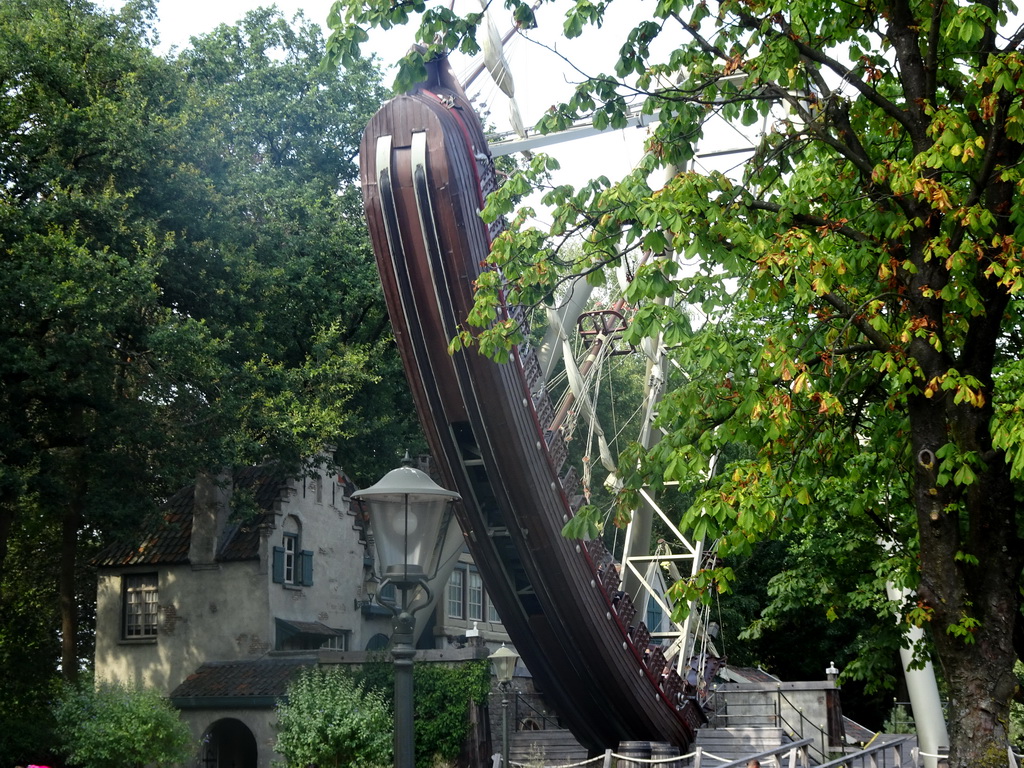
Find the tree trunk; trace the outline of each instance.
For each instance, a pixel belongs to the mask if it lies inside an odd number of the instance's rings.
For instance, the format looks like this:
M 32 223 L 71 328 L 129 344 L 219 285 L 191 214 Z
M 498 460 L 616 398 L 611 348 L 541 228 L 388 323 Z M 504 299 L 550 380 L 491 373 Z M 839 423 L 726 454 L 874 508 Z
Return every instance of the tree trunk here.
M 78 678 L 78 655 L 77 651 L 78 619 L 78 609 L 76 597 L 76 580 L 78 535 L 81 517 L 79 495 L 69 488 L 70 497 L 65 507 L 62 519 L 59 584 L 59 600 L 61 619 L 61 668 L 64 679 L 73 684 Z
M 987 434 L 992 407 L 977 408 L 918 397 L 911 405 L 916 467 L 916 503 L 920 541 L 920 585 L 918 591 L 923 607 L 931 612 L 930 628 L 946 685 L 951 768 L 1005 768 L 1007 761 L 1009 706 L 1015 688 L 1013 632 L 1019 608 L 1019 582 L 1022 566 L 1021 547 L 1017 536 L 1013 486 L 1003 456 L 992 450 Z M 938 484 L 939 448 L 954 441 L 961 450 L 976 450 L 987 463 L 970 485 Z

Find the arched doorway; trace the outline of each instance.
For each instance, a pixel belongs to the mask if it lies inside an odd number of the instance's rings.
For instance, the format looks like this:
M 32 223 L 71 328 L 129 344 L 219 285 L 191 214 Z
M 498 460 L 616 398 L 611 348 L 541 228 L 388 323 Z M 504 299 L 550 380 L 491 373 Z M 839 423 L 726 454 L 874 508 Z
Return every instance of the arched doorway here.
M 255 738 L 249 728 L 238 719 L 226 718 L 217 721 L 210 725 L 203 737 L 203 746 L 200 762 L 200 768 L 257 768 L 257 746 Z

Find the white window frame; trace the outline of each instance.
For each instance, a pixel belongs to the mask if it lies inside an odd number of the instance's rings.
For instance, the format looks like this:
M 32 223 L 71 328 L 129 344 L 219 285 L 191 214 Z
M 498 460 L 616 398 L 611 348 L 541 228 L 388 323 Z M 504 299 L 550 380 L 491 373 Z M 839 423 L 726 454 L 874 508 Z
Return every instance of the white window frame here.
M 122 576 L 122 596 L 123 602 L 122 625 L 122 638 L 128 640 L 147 639 L 155 639 L 158 634 L 159 604 L 158 576 L 155 572 L 144 574 L 126 574 Z
M 461 568 L 456 568 L 452 572 L 449 578 L 447 593 L 447 611 L 449 618 L 461 619 L 465 619 L 466 613 L 465 586 L 466 581 L 465 577 L 466 571 Z
M 297 583 L 296 579 L 298 552 L 299 554 L 299 539 L 298 534 L 292 533 L 284 533 L 283 538 L 284 557 L 283 566 L 284 584 L 294 585 Z
M 487 621 L 491 623 L 501 623 L 501 619 L 493 602 L 488 595 L 486 601 L 486 613 Z
M 341 633 L 327 638 L 320 647 L 322 649 L 344 651 L 349 651 L 349 632 L 343 632 Z
M 466 609 L 466 619 L 470 621 L 483 621 L 485 613 L 484 608 L 485 601 L 484 594 L 484 588 L 482 578 L 478 572 L 474 570 L 468 571 Z

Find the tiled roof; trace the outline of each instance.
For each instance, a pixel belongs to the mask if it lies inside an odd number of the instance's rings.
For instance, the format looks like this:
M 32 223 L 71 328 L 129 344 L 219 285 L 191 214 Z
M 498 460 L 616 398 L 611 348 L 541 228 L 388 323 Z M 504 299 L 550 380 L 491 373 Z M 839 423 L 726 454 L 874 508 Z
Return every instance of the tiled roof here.
M 248 699 L 275 700 L 281 698 L 286 692 L 288 685 L 301 669 L 315 665 L 317 660 L 311 656 L 281 658 L 267 657 L 255 660 L 205 662 L 183 682 L 171 692 L 170 697 L 177 707 L 187 703 L 192 706 L 203 706 L 204 700 L 212 707 L 226 699 Z
M 194 485 L 181 489 L 166 502 L 139 543 L 123 542 L 115 543 L 103 550 L 92 562 L 98 566 L 148 565 L 187 563 L 191 539 L 195 489 Z M 229 522 L 225 527 L 217 557 L 218 561 L 234 561 L 256 559 L 259 553 L 259 525 L 271 514 L 288 480 L 273 464 L 239 470 L 234 474 L 234 491 L 246 490 L 251 493 L 256 507 L 263 512 L 262 516 L 241 523 Z

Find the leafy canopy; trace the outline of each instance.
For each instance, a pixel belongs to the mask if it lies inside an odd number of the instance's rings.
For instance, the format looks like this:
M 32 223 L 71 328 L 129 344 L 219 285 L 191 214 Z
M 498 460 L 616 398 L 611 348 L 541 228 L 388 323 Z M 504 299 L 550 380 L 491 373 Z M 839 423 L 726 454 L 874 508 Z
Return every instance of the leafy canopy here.
M 300 472 L 303 461 L 333 441 L 346 458 L 365 455 L 368 477 L 378 477 L 417 433 L 362 220 L 354 159 L 363 127 L 384 95 L 377 70 L 366 60 L 341 73 L 320 68 L 325 42 L 322 30 L 301 18 L 288 24 L 277 11 L 261 10 L 194 40 L 190 47 L 162 58 L 151 51 L 155 3 L 129 0 L 115 13 L 86 0 L 23 0 L 0 3 L 0 482 L 0 655 L 16 672 L 3 681 L 0 742 L 14 762 L 46 762 L 32 755 L 52 740 L 25 729 L 47 726 L 46 699 L 54 675 L 72 676 L 90 658 L 95 581 L 84 562 L 117 535 L 133 536 L 146 514 L 203 470 L 277 460 Z M 37 553 L 48 545 L 51 556 L 41 563 Z
M 860 552 L 858 590 L 847 596 L 827 592 L 815 600 L 833 613 L 845 610 L 887 580 L 917 589 L 917 600 L 903 606 L 908 619 L 927 627 L 958 715 L 950 722 L 951 765 L 995 765 L 1005 748 L 1007 704 L 1014 689 L 1014 624 L 1021 626 L 1021 495 L 1024 472 L 1019 295 L 1023 287 L 1024 189 L 1020 166 L 1024 150 L 1024 35 L 1014 2 L 860 2 L 744 0 L 659 0 L 623 34 L 612 70 L 585 78 L 567 101 L 552 108 L 539 122 L 540 131 L 558 131 L 585 117 L 599 126 L 624 127 L 630 105 L 657 119 L 640 166 L 622 179 L 545 189 L 552 224 L 542 229 L 522 210 L 492 245 L 493 272 L 477 281 L 478 303 L 453 347 L 472 345 L 499 359 L 523 330 L 495 321 L 498 298 L 529 306 L 552 300 L 562 283 L 578 275 L 599 284 L 619 265 L 634 277 L 625 295 L 635 309 L 628 340 L 652 339 L 666 345 L 679 377 L 658 409 L 659 443 L 622 453 L 619 503 L 627 516 L 641 487 L 700 489 L 681 522 L 696 536 L 719 540 L 722 555 L 747 556 L 757 540 L 802 532 Z M 425 5 L 341 2 L 334 5 L 329 51 L 342 61 L 353 54 L 365 26 L 404 23 L 412 11 L 422 12 L 420 38 L 444 49 L 476 50 L 469 36 L 479 18 Z M 704 141 L 724 124 L 751 125 L 761 121 L 767 130 L 737 173 L 726 173 L 695 163 Z M 537 155 L 530 169 L 492 196 L 483 215 L 488 221 L 513 213 L 512 195 L 543 184 L 552 160 Z M 575 1 L 565 6 L 563 33 L 571 38 L 603 24 L 612 2 Z M 678 587 L 681 598 L 727 587 L 730 572 L 719 568 Z M 711 462 L 737 442 L 752 449 L 710 475 Z M 507 0 L 504 5 L 519 22 L 535 18 L 527 2 Z M 406 84 L 418 67 L 415 55 L 403 62 L 398 85 Z

